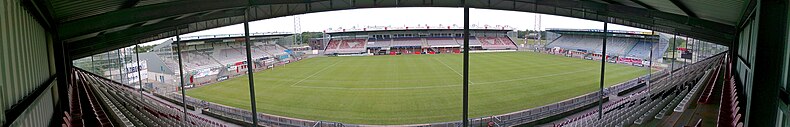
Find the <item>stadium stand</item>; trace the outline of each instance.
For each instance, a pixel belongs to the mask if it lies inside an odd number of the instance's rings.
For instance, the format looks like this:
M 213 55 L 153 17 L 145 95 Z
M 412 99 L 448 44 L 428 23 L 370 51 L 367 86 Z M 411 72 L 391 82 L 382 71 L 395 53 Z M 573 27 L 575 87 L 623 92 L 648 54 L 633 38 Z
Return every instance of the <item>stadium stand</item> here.
M 142 95 L 133 89 L 110 80 L 86 72 L 78 69 L 74 71 L 73 80 L 77 83 L 75 87 L 84 87 L 85 92 L 90 94 L 84 94 L 83 99 L 87 99 L 98 114 L 102 107 L 107 107 L 116 121 L 122 121 L 120 126 L 177 126 L 178 121 L 186 120 L 187 126 L 197 126 L 206 127 L 210 126 L 223 127 L 225 126 L 216 121 L 209 120 L 187 112 L 187 117 L 183 117 L 184 113 L 182 109 L 176 108 L 179 106 L 175 106 L 159 101 L 147 101 L 150 100 L 156 100 L 150 96 L 146 96 L 146 100 L 140 100 Z M 108 116 L 103 114 L 96 115 L 99 120 L 108 122 L 98 122 L 103 126 L 110 126 Z M 71 117 L 71 121 L 78 120 Z M 70 125 L 64 123 L 64 127 Z M 102 105 L 98 105 L 99 101 Z M 81 118 L 78 114 L 77 118 Z M 72 121 L 71 125 L 75 124 Z
M 612 37 L 608 37 L 610 38 L 607 38 L 607 54 L 622 56 L 626 55 L 626 54 L 628 50 L 629 49 L 633 48 L 635 44 L 635 40 L 631 38 Z M 603 45 L 600 45 L 596 51 L 601 51 Z
M 423 39 L 424 38 L 394 38 L 393 40 L 392 38 L 391 46 L 394 47 L 417 47 L 421 46 L 425 43 Z
M 478 39 L 484 49 L 492 50 L 511 49 L 515 49 L 517 48 L 515 44 L 510 38 L 506 37 L 477 37 L 477 41 Z
M 334 53 L 358 53 L 365 52 L 366 46 L 366 45 L 368 41 L 367 39 L 358 39 L 354 38 L 356 39 L 332 39 L 330 40 L 325 52 L 329 54 Z
M 559 38 L 549 44 L 547 47 L 559 47 L 567 49 L 580 49 L 590 51 L 600 51 L 601 44 L 602 40 L 600 37 L 589 36 L 585 35 L 561 35 Z
M 259 49 L 264 53 L 266 53 L 266 55 L 261 55 L 270 57 L 280 55 L 287 55 L 287 53 L 283 51 L 287 50 L 287 49 L 280 45 L 276 44 L 258 44 L 260 45 L 253 46 L 254 48 L 252 49 Z M 261 57 L 257 57 L 255 58 L 259 58 Z
M 477 37 L 472 36 L 470 37 L 469 38 L 469 43 L 470 47 L 478 46 L 482 46 L 482 43 L 477 39 L 475 38 Z M 463 40 L 465 39 L 461 38 L 455 38 L 459 44 L 463 44 Z
M 645 42 L 637 42 L 630 50 L 629 52 L 628 50 L 627 56 L 634 57 L 642 58 L 646 58 L 650 57 L 650 51 L 652 46 L 651 43 Z M 653 57 L 657 57 L 659 56 L 655 56 Z
M 636 38 L 618 37 L 607 37 L 607 54 L 615 56 L 619 56 L 634 57 L 644 59 L 648 59 L 650 55 L 650 51 L 654 50 L 654 56 L 660 56 L 657 54 L 661 51 L 655 51 L 661 48 L 655 47 L 656 43 L 646 42 Z M 562 35 L 547 45 L 546 48 L 560 47 L 561 48 L 571 50 L 579 50 L 586 51 L 589 53 L 598 53 L 602 52 L 603 45 L 601 44 L 602 40 L 600 37 L 593 36 L 589 35 L 579 35 L 569 34 L 567 35 Z
M 463 42 L 463 38 L 442 36 L 438 36 L 436 37 L 398 37 L 392 38 L 388 37 L 384 38 L 372 38 L 362 39 L 356 38 L 352 39 L 344 38 L 336 38 L 330 39 L 324 51 L 324 54 L 358 54 L 365 53 L 369 48 L 374 53 L 380 50 L 382 52 L 388 52 L 385 54 L 420 54 L 424 53 L 428 54 L 443 53 L 449 53 L 454 52 L 458 53 L 461 51 L 455 51 L 462 47 Z M 508 37 L 482 37 L 478 38 L 474 37 L 470 37 L 469 43 L 473 50 L 488 50 L 517 49 L 517 47 L 513 41 Z M 480 42 L 485 41 L 485 44 Z
M 393 40 L 389 38 L 383 39 L 376 39 L 372 38 L 368 40 L 368 44 L 365 46 L 370 47 L 390 47 L 390 45 L 392 41 Z
M 426 41 L 430 43 L 427 44 L 431 46 L 460 46 L 460 44 L 453 38 L 426 38 Z
M 718 66 L 721 64 L 724 54 L 719 55 L 688 66 L 685 70 L 674 71 L 666 78 L 662 78 L 653 83 L 655 85 L 648 88 L 627 96 L 610 104 L 605 106 L 603 110 L 595 110 L 575 118 L 571 118 L 563 123 L 553 125 L 558 127 L 565 126 L 579 127 L 586 126 L 619 126 L 619 127 L 643 124 L 654 119 L 662 119 L 673 111 L 680 112 L 686 107 L 688 103 L 701 87 L 707 82 L 713 82 L 715 78 L 708 77 L 718 77 Z M 597 116 L 603 111 L 603 118 L 599 119 Z M 663 77 L 663 73 L 657 77 Z M 732 117 L 737 119 L 738 115 Z

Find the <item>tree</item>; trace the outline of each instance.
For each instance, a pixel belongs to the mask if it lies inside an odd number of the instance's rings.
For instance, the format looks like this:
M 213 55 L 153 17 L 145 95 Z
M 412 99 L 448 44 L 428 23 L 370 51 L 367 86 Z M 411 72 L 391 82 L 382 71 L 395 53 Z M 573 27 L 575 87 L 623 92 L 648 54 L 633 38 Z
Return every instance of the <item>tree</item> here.
M 312 38 L 319 38 L 323 36 L 323 33 L 321 32 L 304 32 L 301 34 L 303 39 L 302 38 L 302 43 L 305 44 L 309 43 L 309 39 Z
M 674 38 L 673 37 L 674 41 L 671 39 L 669 43 L 669 47 L 668 45 L 667 48 L 666 52 L 670 52 L 675 51 L 671 48 L 673 48 L 672 42 L 674 42 L 674 47 L 677 48 L 681 47 L 685 47 L 686 42 L 685 38 L 677 37 L 678 38 Z
M 540 35 L 541 39 L 545 39 L 546 32 L 544 31 L 539 31 L 531 30 L 525 31 L 521 30 L 517 30 L 517 37 L 520 38 L 525 38 L 528 32 L 529 33 L 533 33 L 540 32 Z
M 136 49 L 134 50 L 138 52 L 136 53 L 143 53 L 147 52 L 152 49 L 155 45 L 149 45 L 147 46 L 140 46 L 139 48 L 137 47 L 133 47 Z

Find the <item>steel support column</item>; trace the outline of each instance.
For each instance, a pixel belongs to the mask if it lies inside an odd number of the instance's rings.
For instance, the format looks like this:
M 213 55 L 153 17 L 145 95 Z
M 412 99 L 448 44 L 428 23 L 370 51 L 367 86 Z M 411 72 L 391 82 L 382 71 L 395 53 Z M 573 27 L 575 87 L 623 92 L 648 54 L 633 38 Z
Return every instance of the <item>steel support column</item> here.
M 751 88 L 748 96 L 747 107 L 744 126 L 764 127 L 773 126 L 788 126 L 783 121 L 787 119 L 786 114 L 779 115 L 779 113 L 788 113 L 787 106 L 790 101 L 788 98 L 787 88 L 783 88 L 788 84 L 782 81 L 788 78 L 783 76 L 783 72 L 789 70 L 783 66 L 789 64 L 784 57 L 790 54 L 787 54 L 788 37 L 788 6 L 790 6 L 790 2 L 786 0 L 758 0 L 757 17 L 752 24 L 757 24 L 757 31 L 752 31 L 757 37 L 756 42 L 752 43 L 754 48 L 754 58 L 748 58 L 755 60 L 751 63 L 752 71 L 742 72 L 738 73 L 749 73 L 753 74 L 751 83 L 743 83 L 747 88 Z M 783 117 L 782 121 L 776 121 Z M 748 81 L 746 78 L 741 81 Z
M 138 79 L 140 96 L 141 101 L 144 100 L 143 95 L 143 87 L 142 83 L 141 70 L 139 54 L 138 50 L 140 49 L 139 42 L 138 40 L 138 42 L 135 46 L 134 50 L 137 61 L 137 65 L 136 70 L 138 75 Z
M 685 45 L 684 43 L 685 52 L 684 50 L 681 54 L 681 58 L 682 58 L 682 54 L 688 52 L 689 50 L 689 45 L 688 47 L 689 42 L 689 38 L 688 35 L 685 39 Z M 685 69 L 688 62 L 688 59 L 684 58 L 682 59 L 684 59 L 683 66 L 682 66 L 684 70 L 685 73 Z
M 174 42 L 176 45 L 178 61 L 179 69 L 180 88 L 182 96 L 182 106 L 184 114 L 183 119 L 181 119 L 181 125 L 185 127 L 186 126 L 187 112 L 187 107 L 185 98 L 184 81 L 183 64 L 181 54 L 181 50 L 180 37 L 179 28 L 177 28 L 176 31 L 176 41 Z
M 602 106 L 603 102 L 602 98 L 604 97 L 603 89 L 605 76 L 605 67 L 606 61 L 608 56 L 606 52 L 606 47 L 608 32 L 608 22 L 606 21 L 604 21 L 603 40 L 602 49 L 601 68 L 600 74 L 599 93 L 599 100 L 598 102 L 599 106 L 599 110 L 600 112 L 598 116 L 599 119 L 602 119 L 603 112 Z
M 252 116 L 252 125 L 250 126 L 254 127 L 257 126 L 257 117 L 256 104 L 253 74 L 252 65 L 251 47 L 249 33 L 249 12 L 251 8 L 248 6 L 245 11 L 244 22 L 245 38 L 247 65 L 246 63 L 247 69 L 250 93 Z
M 95 71 L 93 72 L 91 73 L 97 73 L 95 72 L 96 70 L 94 62 L 94 55 L 92 55 L 90 56 L 91 60 L 91 67 L 90 71 Z
M 672 55 L 671 61 L 671 65 L 669 70 L 670 76 L 673 76 L 674 71 L 675 69 L 674 70 L 674 65 L 676 58 L 675 59 L 676 49 L 676 42 L 677 36 L 678 35 L 674 34 L 672 40 L 672 51 L 671 55 Z
M 123 72 L 122 72 L 124 67 L 123 62 L 123 60 L 121 58 L 121 52 L 123 48 L 119 48 L 117 51 L 118 61 L 120 63 L 116 64 L 118 66 L 119 70 L 119 82 L 122 84 L 124 84 L 123 79 L 124 79 Z
M 464 25 L 463 34 L 464 40 L 463 45 L 464 49 L 463 56 L 463 113 L 462 118 L 463 116 L 463 121 L 462 123 L 463 127 L 467 127 L 469 126 L 468 115 L 468 96 L 469 74 L 469 49 L 470 51 L 469 44 L 470 35 L 469 28 L 469 7 L 466 3 L 466 0 L 461 0 L 464 8 Z
M 652 74 L 653 56 L 654 45 L 652 42 L 648 41 L 645 42 L 651 43 L 650 44 L 650 52 L 648 60 L 649 62 L 647 70 L 648 70 L 648 76 L 646 81 L 647 91 L 648 95 L 652 95 L 651 91 L 651 87 Z M 651 35 L 654 35 L 655 33 L 655 31 L 651 31 Z M 647 98 L 651 101 L 652 101 L 652 97 Z M 660 42 L 660 38 L 659 36 L 659 40 Z M 648 40 L 649 38 L 645 39 Z
M 57 84 L 57 91 L 58 101 L 56 106 L 59 107 L 53 115 L 59 116 L 53 118 L 60 118 L 65 115 L 61 112 L 68 111 L 70 107 L 69 104 L 69 100 L 67 99 L 68 95 L 69 83 L 69 78 L 73 72 L 71 63 L 68 58 L 69 54 L 67 50 L 68 46 L 62 41 L 57 37 L 57 33 L 54 31 L 48 31 L 51 33 L 48 41 L 52 46 L 53 53 L 52 54 L 54 58 L 55 72 Z

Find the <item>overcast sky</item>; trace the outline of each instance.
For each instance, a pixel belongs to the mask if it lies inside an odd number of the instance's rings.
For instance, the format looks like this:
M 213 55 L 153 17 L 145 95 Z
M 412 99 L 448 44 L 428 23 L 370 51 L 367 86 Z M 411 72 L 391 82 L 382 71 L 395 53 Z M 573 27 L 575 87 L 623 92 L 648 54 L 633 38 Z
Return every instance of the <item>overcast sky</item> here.
M 440 24 L 444 26 L 456 24 L 462 27 L 463 21 L 463 8 L 448 8 L 402 7 L 400 8 L 380 8 L 360 9 L 333 11 L 314 13 L 299 15 L 300 19 L 301 29 L 304 32 L 319 32 L 332 28 L 348 28 L 355 27 L 359 28 L 367 26 L 415 26 L 419 25 L 439 26 Z M 497 26 L 495 25 L 508 25 L 519 30 L 535 29 L 535 13 L 496 10 L 482 9 L 470 9 L 470 24 Z M 541 28 L 561 28 L 584 29 L 603 29 L 603 23 L 601 22 L 560 16 L 541 14 L 537 14 L 541 16 Z M 256 21 L 250 23 L 250 32 L 294 32 L 294 16 L 281 17 Z M 183 35 L 184 36 L 228 34 L 244 33 L 243 24 L 237 24 L 218 28 L 195 32 Z M 609 24 L 609 29 L 614 30 L 643 31 L 647 30 L 613 24 Z M 166 39 L 146 43 L 145 45 L 158 44 Z

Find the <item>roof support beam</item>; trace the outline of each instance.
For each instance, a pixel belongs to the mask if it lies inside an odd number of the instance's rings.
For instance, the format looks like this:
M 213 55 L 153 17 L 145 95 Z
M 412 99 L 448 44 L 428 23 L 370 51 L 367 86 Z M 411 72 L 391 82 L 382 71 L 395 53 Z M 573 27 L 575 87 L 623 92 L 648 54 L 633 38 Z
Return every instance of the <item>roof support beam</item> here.
M 129 8 L 80 19 L 64 23 L 58 28 L 59 37 L 66 39 L 95 32 L 135 23 L 178 15 L 216 10 L 238 8 L 243 8 L 249 5 L 261 5 L 284 4 L 295 4 L 302 3 L 305 1 L 280 0 L 251 1 L 253 3 L 247 3 L 250 1 L 238 1 L 216 0 L 203 0 L 198 2 L 196 1 L 186 0 L 184 1 L 177 1 L 151 5 Z M 190 7 L 179 7 L 184 5 L 190 5 Z
M 129 0 L 125 2 L 120 6 L 119 10 L 122 9 L 130 8 L 133 7 L 138 4 L 140 0 Z
M 95 51 L 91 50 L 97 50 L 97 48 L 110 46 L 111 45 L 121 45 L 121 47 L 128 46 L 125 42 L 136 42 L 136 39 L 147 37 L 166 32 L 173 30 L 173 26 L 183 25 L 203 21 L 226 18 L 244 15 L 244 10 L 231 10 L 226 12 L 218 12 L 211 14 L 203 16 L 189 17 L 178 20 L 173 20 L 163 21 L 159 23 L 143 26 L 130 28 L 119 32 L 108 33 L 91 38 L 70 43 L 68 43 L 68 46 L 75 47 L 69 50 L 76 53 L 81 51 L 95 53 L 102 51 L 103 50 Z
M 33 16 L 35 20 L 39 22 L 45 29 L 49 31 L 49 30 L 53 29 L 54 25 L 55 25 L 56 21 L 52 16 L 51 9 L 46 6 L 48 5 L 45 1 L 41 0 L 24 0 L 22 1 L 21 2 L 23 7 Z
M 674 4 L 674 5 L 680 9 L 689 17 L 697 18 L 699 17 L 684 4 L 680 1 L 678 0 L 670 0 L 670 2 Z
M 612 0 L 601 0 L 610 4 L 620 5 L 624 5 L 622 3 Z
M 656 10 L 655 8 L 639 0 L 630 0 L 630 1 L 635 3 L 647 9 L 652 10 Z

